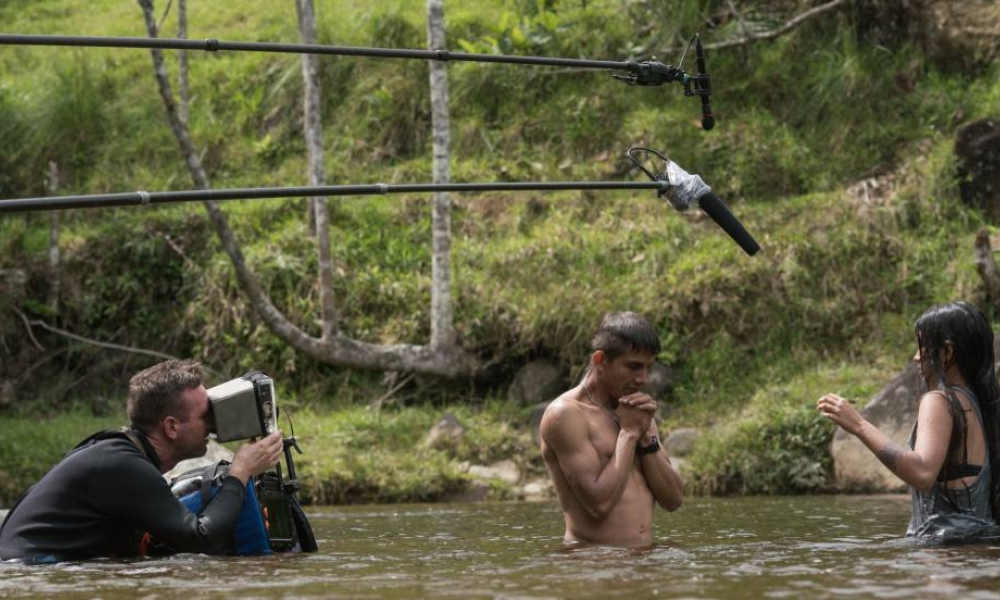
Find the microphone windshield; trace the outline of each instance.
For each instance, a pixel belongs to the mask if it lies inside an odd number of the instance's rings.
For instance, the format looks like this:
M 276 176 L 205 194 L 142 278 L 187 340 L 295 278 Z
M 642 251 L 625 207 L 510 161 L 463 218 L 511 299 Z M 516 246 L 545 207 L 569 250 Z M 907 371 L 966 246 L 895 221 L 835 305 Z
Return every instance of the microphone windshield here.
M 715 194 L 710 191 L 700 197 L 698 203 L 701 209 L 713 219 L 747 254 L 752 256 L 759 251 L 760 246 Z

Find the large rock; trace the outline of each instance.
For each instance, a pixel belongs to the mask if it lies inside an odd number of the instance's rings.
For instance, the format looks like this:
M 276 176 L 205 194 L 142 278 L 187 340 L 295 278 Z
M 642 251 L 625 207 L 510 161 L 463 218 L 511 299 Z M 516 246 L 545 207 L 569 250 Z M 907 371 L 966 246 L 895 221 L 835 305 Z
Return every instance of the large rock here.
M 441 449 L 447 447 L 454 447 L 463 437 L 465 433 L 465 429 L 457 419 L 453 413 L 449 412 L 444 414 L 440 420 L 430 429 L 421 444 L 425 447 Z
M 554 488 L 550 481 L 543 479 L 539 479 L 526 483 L 518 492 L 517 496 L 519 500 L 530 501 L 547 501 L 555 496 Z
M 483 480 L 498 479 L 508 484 L 513 485 L 519 482 L 522 476 L 521 471 L 512 460 L 507 459 L 488 466 L 476 465 L 471 465 L 467 471 L 470 475 L 479 480 Z
M 477 502 L 489 499 L 493 489 L 493 483 L 499 481 L 508 486 L 516 486 L 523 477 L 522 472 L 512 460 L 507 459 L 488 466 L 472 465 L 465 461 L 458 466 L 459 471 L 470 475 L 471 480 L 464 490 L 446 496 L 443 501 L 450 502 Z M 544 495 L 544 489 L 539 490 L 531 489 L 538 494 L 530 494 L 519 488 L 514 487 L 514 495 L 519 499 L 524 499 L 530 495 L 535 496 L 540 500 Z
M 987 64 L 996 57 L 1000 48 L 1000 4 L 993 0 L 930 0 L 926 14 L 928 18 L 928 34 L 925 45 L 928 55 L 939 64 L 953 70 L 957 69 L 964 70 Z
M 662 443 L 667 454 L 672 457 L 679 457 L 688 456 L 691 452 L 699 436 L 699 431 L 695 428 L 688 427 L 686 428 L 679 428 L 669 433 Z
M 670 367 L 659 362 L 655 362 L 649 369 L 646 383 L 642 390 L 651 396 L 659 402 L 664 403 L 672 397 L 675 385 L 675 375 Z
M 959 183 L 960 196 L 966 204 L 982 209 L 994 223 L 1000 222 L 1000 119 L 983 119 L 966 124 L 956 132 L 955 153 L 958 163 L 957 175 Z
M 568 388 L 565 370 L 558 362 L 550 359 L 538 359 L 528 363 L 519 369 L 512 382 L 508 392 L 510 399 L 522 405 L 532 405 L 552 400 Z
M 849 13 L 849 19 L 854 25 L 858 38 L 868 44 L 876 44 L 891 49 L 898 48 L 908 43 L 925 48 L 929 45 L 929 39 L 934 28 L 930 10 L 933 0 L 865 0 L 867 1 L 848 3 L 846 9 Z
M 849 3 L 848 10 L 857 35 L 864 44 L 883 46 L 893 51 L 906 45 L 917 45 L 935 63 L 949 69 L 963 71 L 986 65 L 996 56 L 1000 42 L 1000 5 L 994 0 L 964 0 L 960 2 L 953 0 L 867 0 L 863 2 Z M 908 68 L 901 69 L 894 74 L 901 92 L 909 92 L 916 73 L 915 63 Z
M 540 424 L 545 411 L 550 403 L 549 401 L 536 404 L 529 418 L 529 426 L 533 442 L 536 447 L 540 447 L 541 440 L 540 429 Z
M 902 447 L 906 447 L 910 431 L 916 420 L 917 401 L 921 392 L 921 381 L 915 364 L 910 362 L 902 373 L 889 382 L 861 412 L 865 418 Z M 906 486 L 873 455 L 858 439 L 838 428 L 834 436 L 831 448 L 834 466 L 835 484 L 838 489 L 848 491 L 882 492 L 903 490 Z

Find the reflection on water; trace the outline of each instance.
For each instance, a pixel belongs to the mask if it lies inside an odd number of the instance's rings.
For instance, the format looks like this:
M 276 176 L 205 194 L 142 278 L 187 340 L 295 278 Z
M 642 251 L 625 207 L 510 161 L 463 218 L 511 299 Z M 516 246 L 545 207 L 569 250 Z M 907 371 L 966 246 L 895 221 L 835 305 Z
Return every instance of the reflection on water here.
M 187 555 L 149 561 L 69 563 L 46 567 L 0 564 L 0 597 L 121 598 L 149 597 L 330 598 L 388 599 L 421 598 L 751 598 L 997 598 L 1000 587 L 1000 544 L 926 548 L 902 537 L 909 514 L 909 500 L 901 496 L 816 496 L 771 498 L 690 499 L 678 513 L 657 512 L 657 546 L 644 550 L 562 547 L 562 518 L 555 504 L 519 504 L 419 505 L 364 507 L 310 507 L 309 512 L 320 546 L 320 554 L 244 559 Z

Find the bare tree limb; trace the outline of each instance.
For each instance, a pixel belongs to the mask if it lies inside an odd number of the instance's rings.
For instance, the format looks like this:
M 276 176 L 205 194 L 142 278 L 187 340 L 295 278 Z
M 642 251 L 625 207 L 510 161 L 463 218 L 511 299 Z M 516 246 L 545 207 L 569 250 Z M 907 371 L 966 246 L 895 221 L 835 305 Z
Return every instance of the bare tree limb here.
M 178 57 L 178 82 L 179 104 L 179 116 L 184 123 L 189 123 L 190 105 L 188 56 L 187 50 L 180 50 Z M 187 39 L 187 23 L 186 0 L 178 0 L 178 39 Z
M 40 351 L 44 352 L 45 348 L 41 345 L 33 335 L 32 324 L 27 318 L 25 314 L 15 307 L 12 307 L 12 310 L 18 314 L 23 322 L 30 339 L 35 347 Z
M 157 28 L 160 29 L 170 12 L 171 7 L 172 3 L 172 0 L 167 0 L 167 2 L 163 12 L 158 23 L 157 24 Z
M 979 229 L 976 235 L 974 252 L 976 268 L 985 285 L 987 292 L 995 307 L 1000 311 L 1000 270 L 995 263 L 987 229 Z
M 749 28 L 745 20 L 740 13 L 737 8 L 733 0 L 727 0 L 728 5 L 731 11 L 735 16 L 744 34 L 745 38 L 749 38 L 753 37 L 752 31 Z
M 756 34 L 748 31 L 744 26 L 745 35 L 743 37 L 711 43 L 707 43 L 702 46 L 707 50 L 716 50 L 746 45 L 757 41 L 770 40 L 777 38 L 800 26 L 801 24 L 822 14 L 844 5 L 848 0 L 833 0 L 825 4 L 815 7 L 797 15 L 787 21 L 781 26 L 774 29 Z M 660 50 L 666 55 L 683 51 L 683 47 Z
M 62 278 L 60 241 L 60 220 L 59 211 L 52 211 L 49 218 L 49 246 L 48 250 L 49 268 L 49 275 L 50 279 L 48 293 L 48 306 L 53 314 L 58 314 L 61 294 Z M 49 193 L 55 196 L 59 190 L 59 170 L 56 161 L 49 161 Z
M 384 403 L 407 384 L 414 379 L 415 375 L 414 373 L 410 373 L 402 378 L 384 394 L 380 397 L 374 400 L 369 403 L 369 409 L 380 411 Z
M 18 309 L 14 308 L 25 323 L 28 328 L 29 335 L 39 349 L 44 350 L 37 342 L 34 337 L 31 330 L 31 326 L 37 326 L 50 332 L 79 342 L 99 347 L 132 353 L 146 355 L 167 360 L 177 359 L 177 357 L 167 354 L 155 351 L 117 344 L 99 341 L 84 337 L 61 329 L 53 326 L 42 320 L 28 320 L 26 316 Z

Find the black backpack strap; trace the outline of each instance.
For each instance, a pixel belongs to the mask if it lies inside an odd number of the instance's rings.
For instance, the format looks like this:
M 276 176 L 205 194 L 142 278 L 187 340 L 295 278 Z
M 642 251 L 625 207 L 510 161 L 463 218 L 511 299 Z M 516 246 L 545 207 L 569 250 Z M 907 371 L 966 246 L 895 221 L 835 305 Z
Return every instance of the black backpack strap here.
M 123 426 L 119 431 L 128 439 L 133 443 L 143 456 L 155 463 L 150 456 L 136 431 L 131 426 Z

